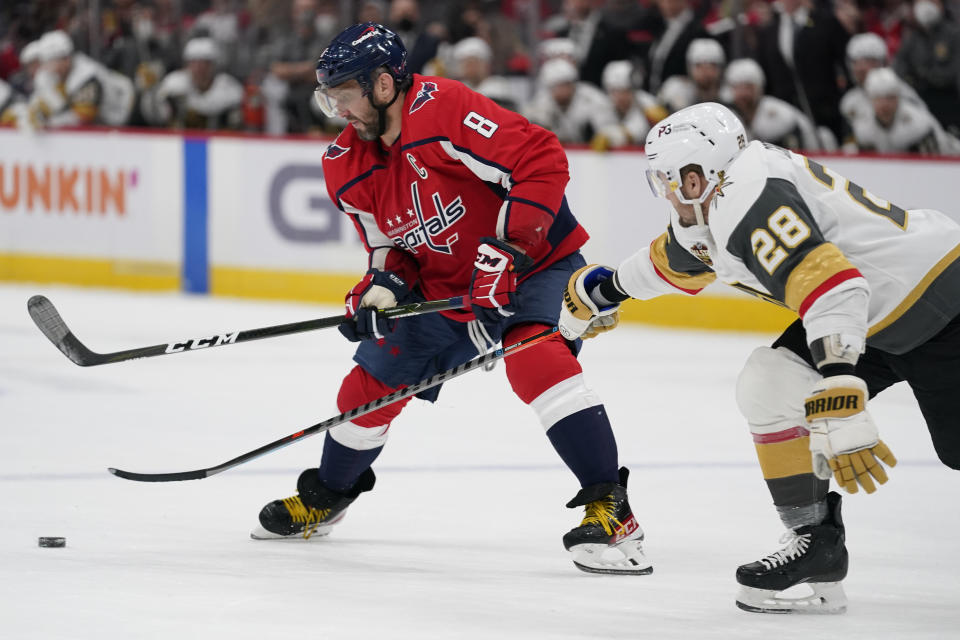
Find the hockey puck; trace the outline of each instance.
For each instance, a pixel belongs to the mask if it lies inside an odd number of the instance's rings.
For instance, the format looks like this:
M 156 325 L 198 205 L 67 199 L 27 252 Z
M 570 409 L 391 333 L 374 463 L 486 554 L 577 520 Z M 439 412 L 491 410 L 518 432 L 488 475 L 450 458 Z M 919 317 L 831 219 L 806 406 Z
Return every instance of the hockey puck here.
M 65 547 L 66 543 L 65 537 L 39 537 L 38 542 L 39 547 L 53 548 L 60 548 Z

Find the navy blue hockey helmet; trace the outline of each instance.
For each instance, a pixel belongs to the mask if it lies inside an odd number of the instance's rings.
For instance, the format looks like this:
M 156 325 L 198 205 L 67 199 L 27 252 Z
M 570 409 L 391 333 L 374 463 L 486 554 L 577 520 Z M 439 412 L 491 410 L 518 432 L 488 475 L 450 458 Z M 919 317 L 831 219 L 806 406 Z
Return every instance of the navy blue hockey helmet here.
M 316 66 L 316 75 L 321 91 L 354 79 L 360 84 L 366 95 L 372 90 L 371 75 L 378 68 L 385 66 L 399 86 L 409 75 L 406 64 L 406 49 L 397 34 L 382 25 L 370 22 L 352 26 L 339 33 L 321 55 Z

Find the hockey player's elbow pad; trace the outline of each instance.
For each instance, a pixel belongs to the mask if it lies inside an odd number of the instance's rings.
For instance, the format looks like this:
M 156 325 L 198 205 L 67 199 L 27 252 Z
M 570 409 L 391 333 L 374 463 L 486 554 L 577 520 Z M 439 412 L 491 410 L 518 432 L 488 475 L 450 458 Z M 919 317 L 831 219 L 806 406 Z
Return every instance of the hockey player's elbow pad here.
M 810 446 L 814 472 L 820 479 L 828 479 L 832 476 L 848 493 L 856 493 L 860 484 L 868 494 L 876 490 L 875 480 L 882 485 L 888 478 L 880 460 L 892 468 L 897 462 L 895 456 L 879 438 L 877 428 L 865 406 L 868 394 L 865 382 L 860 377 L 849 375 L 838 375 L 825 378 L 815 383 L 805 403 L 805 415 L 810 428 Z

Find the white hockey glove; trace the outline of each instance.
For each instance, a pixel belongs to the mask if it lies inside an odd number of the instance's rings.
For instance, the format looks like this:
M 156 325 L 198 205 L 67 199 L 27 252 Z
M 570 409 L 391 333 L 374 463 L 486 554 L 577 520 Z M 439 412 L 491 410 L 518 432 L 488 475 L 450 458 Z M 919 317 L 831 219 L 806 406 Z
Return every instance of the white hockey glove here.
M 825 378 L 817 382 L 805 402 L 806 418 L 810 428 L 810 446 L 814 473 L 818 478 L 826 480 L 832 476 L 850 494 L 858 492 L 858 482 L 868 494 L 876 490 L 875 480 L 882 485 L 889 479 L 879 460 L 892 467 L 898 462 L 887 446 L 879 439 L 877 428 L 866 408 L 867 386 L 861 378 L 850 375 L 839 375 Z
M 610 305 L 601 309 L 589 296 L 589 292 L 602 281 L 613 276 L 614 270 L 600 265 L 587 265 L 572 274 L 564 290 L 558 326 L 561 334 L 568 340 L 574 341 L 578 338 L 589 339 L 601 333 L 614 329 L 619 323 L 619 304 Z

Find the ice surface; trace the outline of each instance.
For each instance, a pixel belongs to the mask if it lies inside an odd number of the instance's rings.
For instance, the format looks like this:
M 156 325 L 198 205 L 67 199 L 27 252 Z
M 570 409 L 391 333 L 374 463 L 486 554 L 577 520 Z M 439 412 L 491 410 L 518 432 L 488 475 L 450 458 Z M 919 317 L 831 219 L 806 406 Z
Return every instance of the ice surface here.
M 851 604 L 843 617 L 761 616 L 736 609 L 734 568 L 775 550 L 781 530 L 732 395 L 736 374 L 752 348 L 773 337 L 625 327 L 588 343 L 582 358 L 589 383 L 603 396 L 618 436 L 621 462 L 631 467 L 631 504 L 646 532 L 654 573 L 644 577 L 594 576 L 575 570 L 559 539 L 580 517 L 562 506 L 579 488 L 552 451 L 535 417 L 511 393 L 501 365 L 493 373 L 473 372 L 447 384 L 435 407 L 415 400 L 395 423 L 389 444 L 375 466 L 379 485 L 361 498 L 329 539 L 256 542 L 247 537 L 264 502 L 291 494 L 300 469 L 318 464 L 321 436 L 202 481 L 143 485 L 109 476 L 108 465 L 135 471 L 176 471 L 213 465 L 336 414 L 335 394 L 353 349 L 333 330 L 85 369 L 71 363 L 31 324 L 25 302 L 35 292 L 49 296 L 81 340 L 96 351 L 110 351 L 341 313 L 338 308 L 162 294 L 137 294 L 31 285 L 0 286 L 0 503 L 5 514 L 0 532 L 0 638 L 486 638 L 801 639 L 947 638 L 960 636 L 960 552 L 958 548 L 960 476 L 939 464 L 909 388 L 898 384 L 871 404 L 884 438 L 902 462 L 876 494 L 848 496 L 844 504 L 852 571 L 844 584 Z M 38 536 L 67 536 L 66 549 L 38 548 Z

